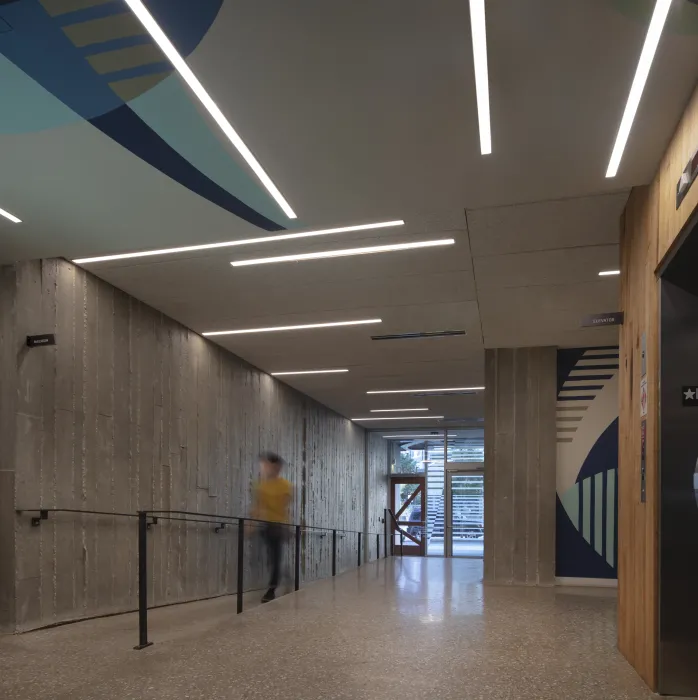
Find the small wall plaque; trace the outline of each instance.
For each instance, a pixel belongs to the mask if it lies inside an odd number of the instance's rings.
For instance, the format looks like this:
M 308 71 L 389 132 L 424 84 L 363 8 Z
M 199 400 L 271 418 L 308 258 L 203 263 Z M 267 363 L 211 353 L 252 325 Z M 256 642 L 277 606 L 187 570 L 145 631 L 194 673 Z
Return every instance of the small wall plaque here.
M 624 320 L 624 312 L 607 312 L 609 313 L 597 314 L 585 317 L 582 321 L 582 327 L 596 327 L 622 325 Z
M 51 346 L 56 344 L 55 338 L 55 334 L 44 334 L 40 335 L 27 336 L 27 347 Z

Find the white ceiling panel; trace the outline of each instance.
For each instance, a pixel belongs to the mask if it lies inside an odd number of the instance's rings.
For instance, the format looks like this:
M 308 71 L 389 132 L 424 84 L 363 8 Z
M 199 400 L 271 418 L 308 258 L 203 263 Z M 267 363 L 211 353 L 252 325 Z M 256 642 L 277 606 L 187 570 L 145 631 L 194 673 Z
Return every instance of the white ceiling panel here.
M 603 270 L 618 269 L 618 245 L 608 246 L 591 246 L 476 258 L 475 263 L 475 270 L 478 287 L 484 293 L 489 289 L 568 284 L 599 281 L 598 273 Z M 598 282 L 613 290 L 618 288 L 618 278 L 611 277 Z
M 468 225 L 473 255 L 477 257 L 582 246 L 614 244 L 618 243 L 620 228 L 620 218 L 628 196 L 627 192 L 595 196 L 537 202 L 468 211 Z

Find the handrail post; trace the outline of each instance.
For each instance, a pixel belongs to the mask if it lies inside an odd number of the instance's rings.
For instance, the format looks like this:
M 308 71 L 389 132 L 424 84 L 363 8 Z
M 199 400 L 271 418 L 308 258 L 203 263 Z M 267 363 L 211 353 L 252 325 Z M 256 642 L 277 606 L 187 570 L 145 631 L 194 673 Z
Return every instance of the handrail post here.
M 377 533 L 376 535 L 377 553 L 377 559 L 380 559 L 380 534 Z
M 237 615 L 243 612 L 244 578 L 244 553 L 245 519 L 240 517 L 238 520 L 238 541 L 237 564 Z
M 332 531 L 332 577 L 336 576 L 337 551 L 337 531 L 336 529 Z
M 388 513 L 387 509 L 384 509 L 384 557 L 388 559 L 389 530 L 388 523 Z
M 362 540 L 362 533 L 358 531 L 358 553 L 357 566 L 361 568 Z
M 401 558 L 403 557 L 404 547 L 404 534 L 401 528 L 400 530 L 400 543 L 401 549 L 400 554 Z
M 298 591 L 300 587 L 300 571 L 301 541 L 301 526 L 297 525 L 295 530 L 295 591 Z
M 139 644 L 134 649 L 141 650 L 153 644 L 148 641 L 148 620 L 147 569 L 147 511 L 138 511 L 138 582 L 139 604 Z

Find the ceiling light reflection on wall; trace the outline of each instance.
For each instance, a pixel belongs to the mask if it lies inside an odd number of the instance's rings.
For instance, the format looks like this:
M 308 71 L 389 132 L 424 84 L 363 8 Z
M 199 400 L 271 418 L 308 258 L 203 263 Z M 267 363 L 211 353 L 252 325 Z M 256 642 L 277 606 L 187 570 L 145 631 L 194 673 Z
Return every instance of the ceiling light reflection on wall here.
M 637 67 L 608 167 L 606 174 L 607 178 L 615 177 L 617 173 L 639 105 L 665 23 L 673 0 L 657 0 Z
M 407 394 L 429 392 L 441 392 L 445 393 L 450 392 L 477 391 L 483 391 L 486 387 L 463 387 L 459 388 L 416 389 L 400 390 L 381 390 L 367 391 L 366 394 Z
M 347 369 L 326 369 L 322 370 L 309 370 L 295 371 L 275 372 L 269 373 L 273 376 L 307 375 L 324 374 L 341 373 L 345 373 L 350 371 Z
M 17 223 L 22 223 L 21 219 L 20 219 L 9 212 L 5 210 L 0 208 L 0 216 L 1 216 L 9 220 L 14 223 L 19 224 Z
M 362 320 L 309 324 L 258 328 L 203 332 L 202 335 L 207 337 L 228 335 L 260 333 L 299 330 L 303 330 L 346 326 L 350 326 L 383 323 L 381 319 L 368 319 Z
M 358 248 L 302 254 L 279 256 L 247 260 L 241 260 L 230 262 L 233 267 L 289 262 L 295 262 L 311 260 L 371 254 L 417 249 L 450 245 L 455 243 L 455 239 L 442 239 L 438 240 Z
M 369 411 L 372 413 L 376 413 L 397 412 L 411 412 L 428 411 L 428 408 L 400 408 L 398 409 L 373 409 Z
M 597 276 L 613 276 L 620 275 L 620 270 L 609 270 L 605 271 L 600 271 Z
M 182 253 L 271 242 L 275 242 L 303 238 L 339 234 L 360 231 L 402 226 L 405 224 L 404 220 L 393 220 L 389 221 L 332 228 L 301 232 L 287 233 L 270 236 L 196 245 L 109 255 L 89 257 L 72 260 L 77 264 L 81 264 L 126 259 Z
M 427 438 L 431 439 L 435 439 L 443 441 L 443 433 L 440 434 L 432 435 L 384 435 L 381 437 L 388 439 L 405 439 L 409 440 L 414 439 L 423 439 Z
M 374 417 L 354 418 L 349 419 L 357 422 L 369 421 L 384 420 L 439 420 L 444 418 L 444 416 L 401 416 L 399 417 Z
M 491 154 L 492 150 L 491 137 L 490 108 L 487 51 L 485 5 L 485 0 L 470 0 L 470 15 L 477 102 L 481 151 L 483 155 Z
M 200 82 L 164 32 L 160 27 L 141 0 L 125 0 L 128 5 L 156 43 L 225 135 L 234 146 L 288 218 L 293 219 L 297 218 L 296 214 L 276 186 Z

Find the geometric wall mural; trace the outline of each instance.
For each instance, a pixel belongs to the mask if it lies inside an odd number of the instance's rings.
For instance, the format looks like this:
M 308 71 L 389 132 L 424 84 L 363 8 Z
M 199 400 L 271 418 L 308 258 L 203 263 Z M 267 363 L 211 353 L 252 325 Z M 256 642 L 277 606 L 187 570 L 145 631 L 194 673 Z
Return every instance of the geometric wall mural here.
M 616 579 L 617 575 L 617 529 L 618 507 L 617 485 L 618 451 L 618 346 L 558 350 L 557 448 L 556 576 L 561 577 Z
M 235 160 L 199 110 L 190 91 L 173 71 L 171 64 L 123 0 L 0 0 L 0 81 L 5 95 L 12 94 L 12 99 L 0 100 L 0 134 L 56 128 L 82 119 L 140 159 L 197 195 L 262 229 L 270 231 L 283 230 L 280 213 L 273 201 Z M 192 54 L 211 28 L 221 8 L 223 0 L 143 0 L 145 4 L 184 59 Z

